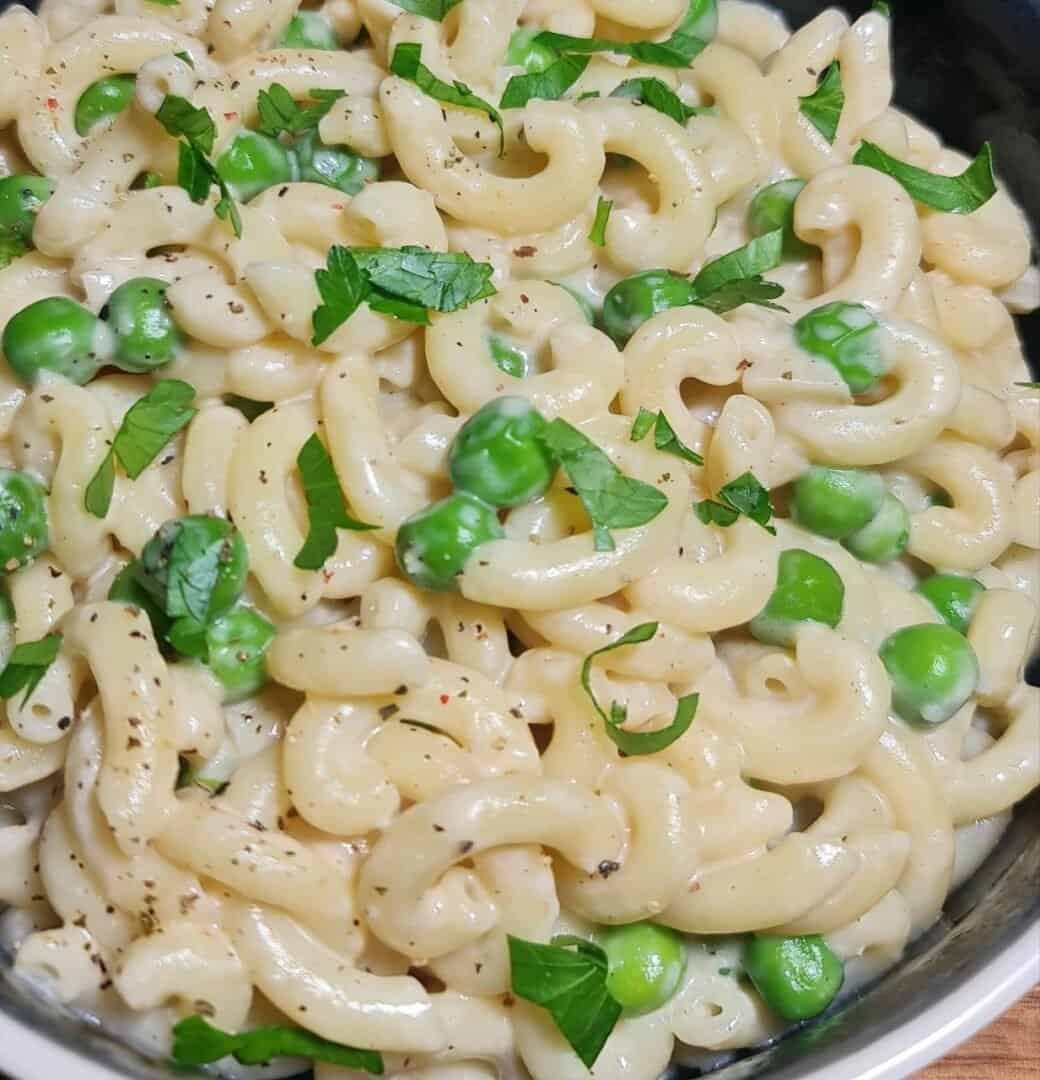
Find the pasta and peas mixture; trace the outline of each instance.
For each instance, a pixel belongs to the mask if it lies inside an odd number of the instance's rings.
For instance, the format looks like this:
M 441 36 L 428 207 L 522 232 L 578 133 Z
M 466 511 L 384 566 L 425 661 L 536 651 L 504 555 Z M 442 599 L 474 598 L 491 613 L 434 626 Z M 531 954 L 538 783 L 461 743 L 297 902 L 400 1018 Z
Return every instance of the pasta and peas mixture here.
M 793 34 L 769 8 L 737 0 L 332 0 L 45 0 L 0 14 L 0 561 L 3 570 L 0 929 L 22 975 L 151 1054 L 236 1075 L 290 1076 L 309 1060 L 319 1080 L 381 1074 L 423 1080 L 658 1078 L 673 1060 L 707 1063 L 772 1038 L 893 964 L 999 839 L 1013 808 L 1040 780 L 1039 692 L 1024 683 L 1040 588 L 1040 405 L 1011 318 L 1040 304 L 1025 220 L 996 181 L 988 145 L 970 162 L 891 104 L 891 13 L 883 3 L 854 22 L 830 8 Z

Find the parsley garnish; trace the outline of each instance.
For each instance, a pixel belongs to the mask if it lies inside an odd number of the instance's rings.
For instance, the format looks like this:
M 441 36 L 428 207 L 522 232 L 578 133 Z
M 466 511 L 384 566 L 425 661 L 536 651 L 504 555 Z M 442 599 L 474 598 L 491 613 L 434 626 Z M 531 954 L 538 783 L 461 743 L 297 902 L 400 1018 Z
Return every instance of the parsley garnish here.
M 835 61 L 826 68 L 822 74 L 817 88 L 811 95 L 800 97 L 800 111 L 828 142 L 833 144 L 838 128 L 845 101 L 839 62 Z
M 776 229 L 706 264 L 692 281 L 693 303 L 706 307 L 719 315 L 745 303 L 752 303 L 775 310 L 787 310 L 771 302 L 784 293 L 782 286 L 764 280 L 760 275 L 781 265 L 783 249 L 783 229 Z
M 316 271 L 315 278 L 323 304 L 314 311 L 312 344 L 320 345 L 366 301 L 372 310 L 422 325 L 429 324 L 428 309 L 451 312 L 495 293 L 491 280 L 494 271 L 492 265 L 476 262 L 464 253 L 433 252 L 418 246 L 395 248 L 347 248 L 336 245 L 329 249 L 326 268 Z
M 611 702 L 609 714 L 605 712 L 596 699 L 590 684 L 592 661 L 598 656 L 626 646 L 637 645 L 652 640 L 660 625 L 656 622 L 648 622 L 636 626 L 613 642 L 596 650 L 587 656 L 582 664 L 580 681 L 596 712 L 604 722 L 607 735 L 628 756 L 640 756 L 656 753 L 668 747 L 687 731 L 696 713 L 699 700 L 699 694 L 690 694 L 679 699 L 673 721 L 667 728 L 648 732 L 629 732 L 623 726 L 627 719 L 627 706 L 616 701 Z
M 337 545 L 336 529 L 341 528 L 356 531 L 367 531 L 379 527 L 356 520 L 347 511 L 345 499 L 330 457 L 318 436 L 314 434 L 304 444 L 297 457 L 297 464 L 304 488 L 308 511 L 309 529 L 304 545 L 294 559 L 294 566 L 307 570 L 318 570 L 333 553 Z
M 263 1027 L 236 1034 L 229 1034 L 211 1025 L 200 1016 L 194 1015 L 181 1021 L 173 1027 L 173 1061 L 177 1066 L 188 1067 L 212 1063 L 230 1055 L 242 1065 L 265 1065 L 275 1057 L 298 1057 L 363 1070 L 375 1075 L 382 1075 L 384 1068 L 381 1055 L 377 1051 L 361 1050 L 334 1043 L 303 1029 L 280 1026 Z
M 606 229 L 613 206 L 613 202 L 600 196 L 598 200 L 593 224 L 588 235 L 589 242 L 597 246 L 604 247 Z
M 180 0 L 147 0 L 147 2 L 160 6 L 169 7 L 180 5 Z
M 196 107 L 179 95 L 166 95 L 155 116 L 169 134 L 182 140 L 179 149 L 177 183 L 188 193 L 191 200 L 197 204 L 205 203 L 212 186 L 216 185 L 221 197 L 213 210 L 220 220 L 229 220 L 236 237 L 242 237 L 242 227 L 238 209 L 227 186 L 208 156 L 212 153 L 216 131 L 214 122 L 206 109 Z
M 560 417 L 548 424 L 541 437 L 565 470 L 593 525 L 595 551 L 614 551 L 615 545 L 609 529 L 641 526 L 657 517 L 669 503 L 667 497 L 655 487 L 637 479 L 624 476 L 605 453 L 580 431 Z
M 611 92 L 610 97 L 631 99 L 637 103 L 651 107 L 682 125 L 701 110 L 686 105 L 670 87 L 660 79 L 655 77 L 643 77 L 625 80 Z
M 85 494 L 85 507 L 94 517 L 103 518 L 108 514 L 114 487 L 116 459 L 131 479 L 136 479 L 158 455 L 174 435 L 189 423 L 198 411 L 191 404 L 195 397 L 195 389 L 186 382 L 171 379 L 160 381 L 128 410 L 108 452 L 87 487 Z
M 501 109 L 520 108 L 533 99 L 557 100 L 563 96 L 585 71 L 590 58 L 586 56 L 564 55 L 556 59 L 544 71 L 512 76 L 504 89 L 500 104 Z
M 703 458 L 680 440 L 662 410 L 655 414 L 642 407 L 633 423 L 630 435 L 631 442 L 639 442 L 654 428 L 654 447 L 663 452 L 669 453 L 693 464 L 700 466 L 704 464 Z
M 853 158 L 853 163 L 883 172 L 899 182 L 913 199 L 939 211 L 957 214 L 969 214 L 986 204 L 996 192 L 997 188 L 993 170 L 993 157 L 990 143 L 985 143 L 977 156 L 960 176 L 946 176 L 935 174 L 892 157 L 874 143 L 864 142 Z
M 411 13 L 438 21 L 442 21 L 446 16 L 462 0 L 390 0 L 390 3 Z
M 696 513 L 702 522 L 727 527 L 733 524 L 742 513 L 775 536 L 777 530 L 769 524 L 774 512 L 768 491 L 749 470 L 720 489 L 717 500 L 705 500 L 697 504 Z
M 316 128 L 337 100 L 345 96 L 345 91 L 337 89 L 333 90 L 313 89 L 308 91 L 308 96 L 314 103 L 304 107 L 297 103 L 287 89 L 279 83 L 273 83 L 268 89 L 259 91 L 257 98 L 258 131 L 275 138 L 282 134 L 296 135 Z
M 1015 382 L 1013 385 L 1024 388 L 1034 390 L 1040 390 L 1040 381 L 1036 381 L 1034 382 Z
M 606 985 L 608 966 L 606 956 L 602 949 L 592 942 L 569 936 L 555 936 L 549 945 L 535 943 L 508 935 L 511 976 L 511 989 L 514 994 L 546 1009 L 560 1032 L 587 1068 L 592 1067 L 621 1015 L 621 1005 L 610 995 Z
M 642 41 L 623 42 L 604 39 L 575 37 L 548 31 L 541 32 L 533 39 L 535 43 L 545 45 L 563 54 L 571 53 L 586 54 L 605 52 L 629 56 L 646 63 L 676 68 L 688 67 L 714 36 L 717 26 L 717 13 L 716 0 L 690 0 L 686 14 L 671 35 L 664 42 Z
M 501 116 L 496 108 L 477 95 L 464 83 L 458 80 L 448 83 L 440 79 L 421 62 L 421 45 L 414 43 L 397 44 L 390 65 L 391 73 L 414 83 L 422 91 L 434 99 L 453 106 L 477 110 L 485 113 L 499 130 L 499 155 L 504 154 L 504 130 Z
M 0 698 L 9 699 L 25 688 L 25 693 L 21 703 L 24 705 L 36 688 L 57 656 L 62 642 L 62 634 L 52 633 L 38 640 L 19 644 L 14 648 L 0 677 Z
M 871 9 L 872 11 L 880 14 L 887 18 L 891 18 L 891 6 L 884 0 L 874 0 Z

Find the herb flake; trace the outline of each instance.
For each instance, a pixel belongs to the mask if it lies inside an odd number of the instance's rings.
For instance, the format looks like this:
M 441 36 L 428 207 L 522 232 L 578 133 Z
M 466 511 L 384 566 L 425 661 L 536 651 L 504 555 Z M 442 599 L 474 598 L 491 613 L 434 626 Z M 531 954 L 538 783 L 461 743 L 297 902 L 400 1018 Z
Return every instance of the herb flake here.
M 769 492 L 749 470 L 721 488 L 717 500 L 704 500 L 696 505 L 697 516 L 704 523 L 727 527 L 733 524 L 740 515 L 747 516 L 773 535 L 777 532 L 770 523 L 773 516 L 773 508 Z
M 51 633 L 36 641 L 24 642 L 15 646 L 0 676 L 0 698 L 8 699 L 24 689 L 25 693 L 22 699 L 22 706 L 27 702 L 57 656 L 62 643 L 62 635 L 58 633 Z
M 606 229 L 614 202 L 599 196 L 594 221 L 588 236 L 589 241 L 596 246 L 604 247 L 606 240 Z
M 588 56 L 562 55 L 541 72 L 512 76 L 506 86 L 500 102 L 500 109 L 522 108 L 532 99 L 558 100 L 574 85 L 584 72 L 590 61 Z
M 841 76 L 840 63 L 836 60 L 826 68 L 820 78 L 818 86 L 812 94 L 799 98 L 799 111 L 824 137 L 830 145 L 834 143 L 845 101 L 845 96 Z

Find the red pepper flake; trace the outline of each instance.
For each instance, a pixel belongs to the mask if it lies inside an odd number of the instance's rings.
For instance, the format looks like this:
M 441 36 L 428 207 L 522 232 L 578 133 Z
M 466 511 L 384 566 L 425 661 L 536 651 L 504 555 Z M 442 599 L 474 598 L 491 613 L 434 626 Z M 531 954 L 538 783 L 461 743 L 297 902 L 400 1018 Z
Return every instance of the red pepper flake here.
M 238 115 L 237 111 L 233 111 L 231 112 L 227 112 L 223 113 L 225 120 L 229 120 L 235 119 Z
M 448 694 L 441 694 L 439 698 L 441 704 L 445 705 L 449 703 L 450 698 Z
M 51 97 L 46 100 L 46 104 L 49 109 L 54 110 L 58 108 L 58 99 Z
M 331 209 L 338 211 L 342 211 L 346 209 L 344 204 L 337 203 L 335 204 L 331 204 Z

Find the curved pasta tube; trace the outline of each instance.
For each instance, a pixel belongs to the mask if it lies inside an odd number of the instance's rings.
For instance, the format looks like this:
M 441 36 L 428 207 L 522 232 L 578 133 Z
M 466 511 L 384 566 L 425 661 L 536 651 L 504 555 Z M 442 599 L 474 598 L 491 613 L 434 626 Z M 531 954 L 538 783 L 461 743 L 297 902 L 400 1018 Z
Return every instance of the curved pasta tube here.
M 851 880 L 860 863 L 859 853 L 846 843 L 812 838 L 803 834 L 790 834 L 769 850 L 704 866 L 698 871 L 686 892 L 681 895 L 658 917 L 658 921 L 687 933 L 708 934 L 741 933 L 768 928 L 791 922 L 817 907 Z M 734 896 L 742 897 L 742 903 L 734 905 Z
M 592 99 L 582 104 L 582 111 L 597 123 L 605 151 L 623 154 L 642 164 L 654 180 L 658 196 L 658 208 L 654 213 L 618 205 L 609 217 L 605 234 L 607 256 L 624 272 L 663 267 L 683 272 L 702 251 L 714 222 L 714 185 L 704 173 L 691 143 L 682 127 L 665 115 L 620 99 Z
M 184 443 L 181 482 L 189 514 L 209 514 L 226 517 L 229 509 L 231 485 L 230 481 L 231 465 L 238 442 L 250 424 L 238 410 L 228 406 L 219 405 L 203 408 L 190 423 Z
M 756 62 L 740 51 L 717 40 L 707 46 L 694 60 L 690 70 L 681 72 L 680 80 L 691 83 L 702 93 L 713 99 L 723 113 L 733 121 L 754 144 L 760 170 L 768 168 L 780 155 L 780 115 L 772 88 Z
M 278 34 L 287 25 L 297 6 L 297 0 L 215 0 L 208 24 L 208 34 L 216 48 L 217 58 L 227 61 L 270 46 Z
M 1012 589 L 989 589 L 980 598 L 972 619 L 967 636 L 979 660 L 980 678 L 975 697 L 983 706 L 1001 706 L 1018 690 L 1022 680 L 1024 666 L 1029 658 L 1030 646 L 1037 617 L 1035 607 L 1029 598 Z
M 68 1004 L 92 991 L 97 990 L 105 977 L 96 959 L 102 959 L 96 949 L 98 944 L 83 926 L 67 925 L 60 928 L 45 930 L 31 934 L 19 945 L 13 969 L 24 977 L 44 977 L 48 991 L 61 1003 Z
M 231 931 L 232 940 L 256 987 L 286 1015 L 299 1019 L 305 1013 L 307 1028 L 326 1038 L 362 1048 L 392 1051 L 437 1051 L 449 1041 L 432 1001 L 417 979 L 407 976 L 380 976 L 359 970 L 344 956 L 329 947 L 286 914 L 258 905 L 241 905 Z
M 0 825 L 0 902 L 13 907 L 28 908 L 34 903 L 33 897 L 38 897 L 43 889 L 38 866 L 38 846 L 41 833 L 56 793 L 52 784 L 44 783 L 19 792 L 11 802 L 23 817 L 21 823 Z
M 750 470 L 768 489 L 781 487 L 795 479 L 808 467 L 808 461 L 795 444 L 777 434 L 773 419 L 767 408 L 750 396 L 737 394 L 728 398 L 716 422 L 706 457 L 707 488 L 715 492 Z
M 709 531 L 717 538 L 718 546 L 700 561 L 683 554 L 659 560 L 655 569 L 626 587 L 625 594 L 630 603 L 638 609 L 650 611 L 690 633 L 711 633 L 747 622 L 763 609 L 776 584 L 778 548 L 776 540 L 748 518 L 741 517 L 729 528 Z
M 657 916 L 689 882 L 699 861 L 696 846 L 696 807 L 687 781 L 664 765 L 634 761 L 619 764 L 601 784 L 601 792 L 621 805 L 628 832 L 626 846 L 614 865 L 601 863 L 593 873 L 581 873 L 565 863 L 557 867 L 557 884 L 564 907 L 600 924 L 625 923 Z
M 912 280 L 921 260 L 921 229 L 913 201 L 898 182 L 872 169 L 851 165 L 824 170 L 808 183 L 795 202 L 794 230 L 803 241 L 826 248 L 835 236 L 841 237 L 849 228 L 858 230 L 860 244 L 853 263 L 841 280 L 822 294 L 807 301 L 793 301 L 790 309 L 798 315 L 836 300 L 864 303 L 881 311 L 889 311 L 897 304 Z
M 1012 513 L 1013 519 L 1013 542 L 1036 550 L 1040 548 L 1040 523 L 1033 511 L 1040 502 L 1040 467 L 1027 473 L 1018 480 L 1014 489 Z
M 1013 492 L 1011 472 L 991 450 L 944 436 L 909 459 L 908 468 L 948 490 L 953 501 L 953 507 L 933 507 L 912 515 L 908 550 L 916 557 L 934 566 L 954 570 L 975 570 L 995 560 L 1013 541 Z
M 30 393 L 18 418 L 18 426 L 25 425 L 60 447 L 50 478 L 50 496 L 48 502 L 51 549 L 62 567 L 76 578 L 88 577 L 104 560 L 110 549 L 106 522 L 88 513 L 84 504 L 86 488 L 107 453 L 114 431 L 106 409 L 89 391 L 59 379 L 43 381 Z M 33 440 L 21 439 L 23 447 Z
M 919 933 L 932 924 L 939 914 L 951 879 L 954 856 L 954 840 L 952 822 L 946 799 L 938 784 L 921 737 L 891 723 L 861 765 L 861 775 L 875 784 L 890 803 L 897 827 L 911 837 L 911 853 L 897 887 L 907 904 L 913 934 Z
M 921 221 L 922 253 L 926 261 L 961 282 L 997 289 L 1015 282 L 1030 266 L 1031 245 L 1029 228 L 1021 212 L 1002 188 L 994 196 L 971 214 L 950 214 L 925 210 Z M 970 162 L 963 154 L 946 150 L 928 168 L 941 175 L 960 175 Z
M 462 596 L 482 603 L 528 610 L 549 610 L 586 603 L 610 595 L 647 572 L 672 550 L 689 495 L 688 479 L 676 469 L 662 474 L 657 453 L 628 441 L 629 423 L 605 415 L 581 425 L 583 432 L 616 460 L 623 473 L 656 485 L 668 497 L 668 504 L 658 516 L 645 525 L 614 531 L 615 548 L 610 551 L 594 551 L 590 532 L 537 546 L 513 539 L 494 540 L 482 545 L 457 579 Z
M 492 931 L 457 951 L 443 955 L 431 963 L 431 970 L 447 984 L 464 993 L 486 996 L 510 992 L 511 974 L 506 934 L 510 934 L 531 941 L 544 941 L 550 937 L 560 912 L 551 860 L 536 844 L 488 850 L 473 860 L 475 873 L 481 882 L 495 897 L 498 923 Z
M 797 175 L 811 177 L 828 167 L 846 162 L 852 155 L 852 147 L 889 108 L 893 89 L 890 55 L 890 18 L 870 11 L 849 27 L 845 16 L 829 9 L 795 33 L 770 64 L 770 76 L 777 85 L 789 94 L 782 119 L 785 157 Z M 799 97 L 811 94 L 817 87 L 817 77 L 834 59 L 840 63 L 842 83 L 845 97 L 834 142 L 828 141 L 801 112 Z
M 332 923 L 349 921 L 353 913 L 343 871 L 320 851 L 278 830 L 259 830 L 250 822 L 211 803 L 182 798 L 176 800 L 166 828 L 154 841 L 156 849 L 173 863 L 220 882 L 245 899 L 278 906 L 310 923 L 322 920 Z M 196 838 L 205 835 L 207 843 L 200 847 Z
M 621 396 L 622 410 L 634 418 L 641 408 L 663 412 L 680 438 L 695 450 L 703 450 L 707 440 L 707 426 L 692 417 L 681 396 L 682 383 L 690 378 L 715 386 L 726 386 L 740 381 L 742 354 L 732 330 L 721 318 L 704 308 L 692 306 L 662 312 L 644 323 L 626 345 L 624 352 L 624 383 Z
M 423 684 L 429 676 L 429 663 L 419 643 L 404 631 L 359 629 L 348 624 L 322 628 L 297 628 L 280 634 L 268 649 L 267 664 L 272 677 L 284 685 L 320 696 L 339 698 L 347 696 L 391 693 L 397 687 Z
M 23 100 L 40 74 L 47 45 L 47 35 L 44 22 L 26 8 L 18 4 L 7 8 L 0 17 L 0 128 L 6 127 L 17 116 L 19 103 Z
M 41 74 L 33 80 L 30 91 L 21 98 L 17 114 L 18 135 L 26 154 L 40 173 L 53 177 L 63 177 L 74 171 L 83 154 L 84 141 L 74 129 L 75 106 L 82 92 L 103 72 L 136 72 L 141 65 L 155 57 L 180 51 L 202 53 L 201 45 L 186 35 L 161 26 L 151 19 L 119 16 L 100 16 L 47 49 L 41 62 Z
M 1037 736 L 1040 725 L 1040 694 L 1035 688 L 1023 686 L 1006 705 L 1008 724 L 998 739 L 989 747 L 967 761 L 957 761 L 954 766 L 950 796 L 954 825 L 964 825 L 993 816 L 1008 809 L 1025 796 L 1040 782 L 1040 741 Z
M 405 467 L 398 459 L 379 411 L 379 382 L 377 372 L 363 356 L 343 355 L 330 367 L 322 383 L 320 398 L 329 451 L 339 480 L 351 506 L 362 520 L 382 526 L 383 532 L 375 534 L 386 540 L 402 521 L 432 501 L 432 484 L 416 471 Z
M 725 118 L 705 113 L 690 119 L 686 125 L 686 134 L 713 185 L 713 201 L 719 205 L 729 201 L 755 179 L 756 171 L 755 149 L 749 138 L 735 125 Z
M 536 842 L 552 847 L 568 861 L 591 874 L 605 860 L 615 860 L 623 845 L 623 826 L 609 803 L 576 784 L 533 777 L 508 776 L 469 785 L 415 806 L 400 815 L 375 843 L 358 879 L 358 901 L 374 934 L 392 947 L 420 962 L 457 949 L 489 930 L 498 922 L 494 904 L 468 871 L 453 868 L 460 860 L 498 846 Z
M 724 670 L 717 665 L 698 685 L 701 690 L 701 720 L 739 742 L 745 751 L 745 773 L 758 779 L 784 784 L 816 782 L 840 777 L 854 771 L 870 746 L 874 744 L 886 725 L 890 699 L 890 683 L 880 660 L 871 650 L 823 626 L 808 623 L 798 631 L 796 642 L 797 663 L 811 696 L 782 707 L 774 697 L 759 700 L 737 697 L 727 688 Z M 818 656 L 828 655 L 827 665 L 817 665 Z
M 913 324 L 887 322 L 884 327 L 883 348 L 891 360 L 889 376 L 897 385 L 893 393 L 874 404 L 814 402 L 787 402 L 773 409 L 776 425 L 803 444 L 814 462 L 844 466 L 884 464 L 915 453 L 934 441 L 954 413 L 960 398 L 961 382 L 957 360 L 939 340 Z
M 76 702 L 84 677 L 83 664 L 60 652 L 31 694 L 10 697 L 6 705 L 6 718 L 12 729 L 22 738 L 35 743 L 53 743 L 64 739 L 77 712 Z M 16 643 L 36 641 L 55 629 L 60 620 L 75 604 L 72 579 L 50 559 L 42 558 L 7 576 L 8 594 L 15 611 Z
M 462 413 L 472 413 L 492 399 L 507 393 L 523 396 L 550 418 L 559 414 L 578 421 L 606 411 L 620 388 L 625 364 L 611 340 L 586 324 L 578 303 L 568 292 L 547 282 L 521 281 L 508 285 L 494 296 L 448 315 L 435 316 L 425 338 L 429 373 L 449 402 Z M 500 331 L 533 356 L 550 353 L 553 369 L 520 377 L 498 369 L 489 349 L 489 336 Z
M 1011 443 L 1016 435 L 1015 422 L 1007 405 L 1003 400 L 978 386 L 964 385 L 958 406 L 949 422 L 949 429 L 962 438 L 993 450 L 999 450 Z
M 547 155 L 549 163 L 540 173 L 528 178 L 497 177 L 460 153 L 452 140 L 440 106 L 411 83 L 391 76 L 385 80 L 379 92 L 394 152 L 405 175 L 415 184 L 432 193 L 440 209 L 463 222 L 496 231 L 507 225 L 511 233 L 544 232 L 561 225 L 577 215 L 595 195 L 605 162 L 603 144 L 595 121 L 565 102 L 532 101 L 524 109 L 523 130 L 530 149 Z
M 827 935 L 827 945 L 846 961 L 855 960 L 858 971 L 866 977 L 878 975 L 893 966 L 902 955 L 911 935 L 910 915 L 905 900 L 897 890 L 891 890 L 879 903 L 848 926 Z
M 356 835 L 387 828 L 400 806 L 399 792 L 388 781 L 384 770 L 367 753 L 366 740 L 380 725 L 381 719 L 376 706 L 309 698 L 294 716 L 286 732 L 282 750 L 282 766 L 289 796 L 300 815 L 314 827 L 336 835 Z
M 26 741 L 8 726 L 0 729 L 0 793 L 12 792 L 53 775 L 63 767 L 66 751 L 65 741 L 43 744 Z
M 158 651 L 148 617 L 138 609 L 119 603 L 106 602 L 77 606 L 62 623 L 65 645 L 86 660 L 99 691 L 104 717 L 104 753 L 96 796 L 121 850 L 130 855 L 143 851 L 148 842 L 165 828 L 174 802 L 172 793 L 178 767 L 176 751 L 170 739 L 172 706 L 166 665 Z
M 219 928 L 181 921 L 165 926 L 162 934 L 138 938 L 129 945 L 113 975 L 113 982 L 122 999 L 133 1009 L 142 1010 L 157 1007 L 172 999 L 182 1002 L 193 1012 L 204 1011 L 216 1027 L 234 1032 L 242 1027 L 249 1011 L 253 988 L 241 961 L 228 938 Z
M 362 532 L 338 530 L 336 551 L 328 559 L 323 570 L 301 570 L 293 564 L 305 541 L 294 505 L 289 502 L 289 485 L 296 479 L 296 458 L 303 444 L 314 433 L 316 422 L 311 404 L 279 405 L 257 419 L 242 433 L 231 460 L 229 498 L 231 515 L 249 546 L 251 568 L 275 608 L 287 615 L 299 615 L 315 606 L 323 595 L 336 596 L 355 595 L 362 587 L 384 575 L 390 566 L 387 550 Z

